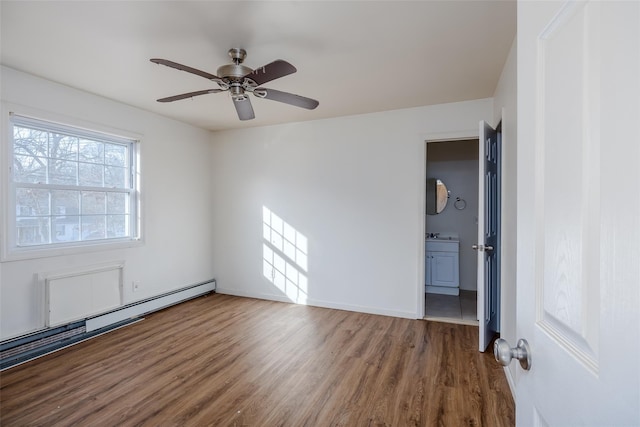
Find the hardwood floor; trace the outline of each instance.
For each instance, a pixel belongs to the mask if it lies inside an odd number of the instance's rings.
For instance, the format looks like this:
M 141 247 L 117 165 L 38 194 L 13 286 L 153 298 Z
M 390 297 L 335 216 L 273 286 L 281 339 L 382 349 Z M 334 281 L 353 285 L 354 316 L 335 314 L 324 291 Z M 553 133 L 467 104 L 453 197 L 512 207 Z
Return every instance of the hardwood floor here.
M 514 405 L 503 371 L 490 355 L 476 352 L 478 327 L 395 318 L 236 297 L 216 294 L 196 299 L 151 315 L 143 321 L 0 373 L 0 422 L 2 426 L 52 425 L 77 426 L 373 426 L 511 426 L 515 424 Z

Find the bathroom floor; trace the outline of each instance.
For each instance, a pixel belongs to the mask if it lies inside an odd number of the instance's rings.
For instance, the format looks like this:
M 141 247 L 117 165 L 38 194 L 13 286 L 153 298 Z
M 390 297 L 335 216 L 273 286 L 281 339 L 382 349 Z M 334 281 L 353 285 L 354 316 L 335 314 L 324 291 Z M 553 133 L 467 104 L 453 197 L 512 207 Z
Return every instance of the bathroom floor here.
M 456 296 L 437 294 L 426 293 L 425 319 L 449 321 L 453 323 L 460 323 L 474 325 L 478 325 L 477 314 L 477 292 L 471 291 L 460 290 L 460 295 Z

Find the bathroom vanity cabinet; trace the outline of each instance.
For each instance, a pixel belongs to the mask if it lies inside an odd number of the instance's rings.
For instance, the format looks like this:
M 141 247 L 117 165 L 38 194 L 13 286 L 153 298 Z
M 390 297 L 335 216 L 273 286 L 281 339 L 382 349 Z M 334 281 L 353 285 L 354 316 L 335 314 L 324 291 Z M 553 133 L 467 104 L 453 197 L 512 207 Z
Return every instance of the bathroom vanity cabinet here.
M 425 292 L 452 295 L 459 295 L 459 241 L 455 240 L 435 239 L 427 239 L 425 249 L 426 249 Z

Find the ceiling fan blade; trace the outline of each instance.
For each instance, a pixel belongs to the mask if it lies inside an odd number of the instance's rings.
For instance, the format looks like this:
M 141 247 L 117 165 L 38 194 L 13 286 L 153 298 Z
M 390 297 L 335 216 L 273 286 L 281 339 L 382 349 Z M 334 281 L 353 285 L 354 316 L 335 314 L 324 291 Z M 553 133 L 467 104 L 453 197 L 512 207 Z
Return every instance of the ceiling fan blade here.
M 243 77 L 249 78 L 255 82 L 258 87 L 263 84 L 276 79 L 296 72 L 297 70 L 293 65 L 283 60 L 277 60 L 258 68 Z
M 258 97 L 280 102 L 311 110 L 315 109 L 319 105 L 319 101 L 313 99 L 290 93 L 266 88 L 256 88 L 254 92 Z M 262 96 L 263 92 L 265 96 Z
M 232 98 L 235 107 L 238 115 L 239 119 L 243 121 L 246 120 L 254 119 L 255 115 L 249 97 L 244 97 L 246 98 L 240 99 Z
M 221 79 L 220 78 L 212 74 L 184 65 L 171 61 L 163 59 L 154 58 L 149 60 L 154 63 L 163 65 L 180 70 L 188 72 L 193 74 L 198 75 L 207 79 L 216 81 Z
M 191 98 L 197 96 L 206 94 L 222 92 L 222 89 L 211 89 L 207 90 L 204 90 L 186 93 L 168 97 L 159 99 L 156 101 L 161 102 L 170 102 L 187 98 Z

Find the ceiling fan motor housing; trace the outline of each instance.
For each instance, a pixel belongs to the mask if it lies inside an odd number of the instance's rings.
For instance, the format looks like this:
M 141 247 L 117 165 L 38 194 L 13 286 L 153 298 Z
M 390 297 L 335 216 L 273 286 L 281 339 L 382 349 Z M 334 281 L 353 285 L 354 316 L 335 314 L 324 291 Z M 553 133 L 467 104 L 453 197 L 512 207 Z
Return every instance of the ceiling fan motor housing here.
M 250 68 L 241 64 L 227 64 L 222 66 L 217 69 L 217 75 L 223 78 L 228 78 L 233 81 L 234 80 L 240 80 L 246 75 L 254 71 Z
M 217 69 L 217 75 L 223 78 L 228 78 L 232 81 L 240 81 L 241 78 L 253 71 L 252 69 L 246 66 L 242 65 L 242 63 L 246 57 L 246 50 L 238 48 L 233 48 L 228 51 L 229 56 L 232 58 L 233 63 L 224 65 Z

